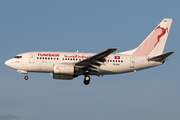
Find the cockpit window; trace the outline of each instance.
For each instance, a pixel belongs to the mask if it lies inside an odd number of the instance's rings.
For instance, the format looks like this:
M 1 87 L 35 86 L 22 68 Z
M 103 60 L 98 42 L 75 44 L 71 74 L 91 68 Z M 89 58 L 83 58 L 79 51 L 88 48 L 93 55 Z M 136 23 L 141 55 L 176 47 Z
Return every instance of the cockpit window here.
M 23 57 L 21 56 L 16 56 L 13 58 L 18 58 L 18 59 Z

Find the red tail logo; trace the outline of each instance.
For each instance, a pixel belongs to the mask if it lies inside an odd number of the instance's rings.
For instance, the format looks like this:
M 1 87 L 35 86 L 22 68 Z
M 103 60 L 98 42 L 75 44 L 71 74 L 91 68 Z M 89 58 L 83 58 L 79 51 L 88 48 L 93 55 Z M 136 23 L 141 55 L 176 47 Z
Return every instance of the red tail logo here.
M 160 27 L 160 25 L 154 30 L 161 29 L 162 29 L 162 33 L 161 34 L 157 36 L 158 41 L 157 42 L 155 45 L 156 47 L 157 43 L 161 40 L 160 39 L 166 32 L 166 30 L 168 34 L 168 28 L 164 29 L 166 28 Z

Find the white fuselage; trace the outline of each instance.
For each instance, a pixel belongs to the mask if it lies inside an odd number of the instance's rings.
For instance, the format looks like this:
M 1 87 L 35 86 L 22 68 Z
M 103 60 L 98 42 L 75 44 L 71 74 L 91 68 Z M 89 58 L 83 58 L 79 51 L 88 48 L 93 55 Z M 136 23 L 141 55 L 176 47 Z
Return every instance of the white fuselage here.
M 82 53 L 64 52 L 27 52 L 29 53 L 25 53 L 17 55 L 18 56 L 23 56 L 19 58 L 13 58 L 5 62 L 7 63 L 4 63 L 8 66 L 21 72 L 21 73 L 26 72 L 39 72 L 54 73 L 54 68 L 53 70 L 54 64 L 61 63 L 75 64 L 77 62 L 95 55 L 95 53 Z M 136 56 L 132 55 L 116 54 L 110 54 L 110 55 L 106 57 L 106 62 L 105 60 L 104 65 L 101 65 L 98 72 L 94 73 L 95 72 L 90 73 L 90 75 L 101 75 L 114 74 L 118 74 L 122 73 L 131 72 L 156 66 L 162 64 L 162 62 L 158 62 L 150 61 L 147 60 L 147 56 Z

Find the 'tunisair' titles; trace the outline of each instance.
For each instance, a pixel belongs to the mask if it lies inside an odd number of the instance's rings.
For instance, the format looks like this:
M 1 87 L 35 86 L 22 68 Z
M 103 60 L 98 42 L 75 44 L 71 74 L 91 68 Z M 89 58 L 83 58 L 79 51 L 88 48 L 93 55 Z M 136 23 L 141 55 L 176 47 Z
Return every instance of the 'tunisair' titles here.
M 41 57 L 59 57 L 59 54 L 43 54 L 45 53 L 41 54 L 43 53 L 38 53 L 38 56 Z

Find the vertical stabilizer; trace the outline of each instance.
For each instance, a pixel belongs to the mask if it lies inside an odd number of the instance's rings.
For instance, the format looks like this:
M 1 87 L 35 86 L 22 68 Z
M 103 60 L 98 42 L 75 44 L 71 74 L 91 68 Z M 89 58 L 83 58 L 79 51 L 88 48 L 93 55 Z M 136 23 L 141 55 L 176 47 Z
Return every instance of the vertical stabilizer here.
M 172 21 L 172 19 L 163 19 L 161 22 L 149 35 L 137 48 L 134 52 L 133 55 L 144 56 L 154 56 L 161 55 L 163 52 L 165 45 L 168 35 Z

